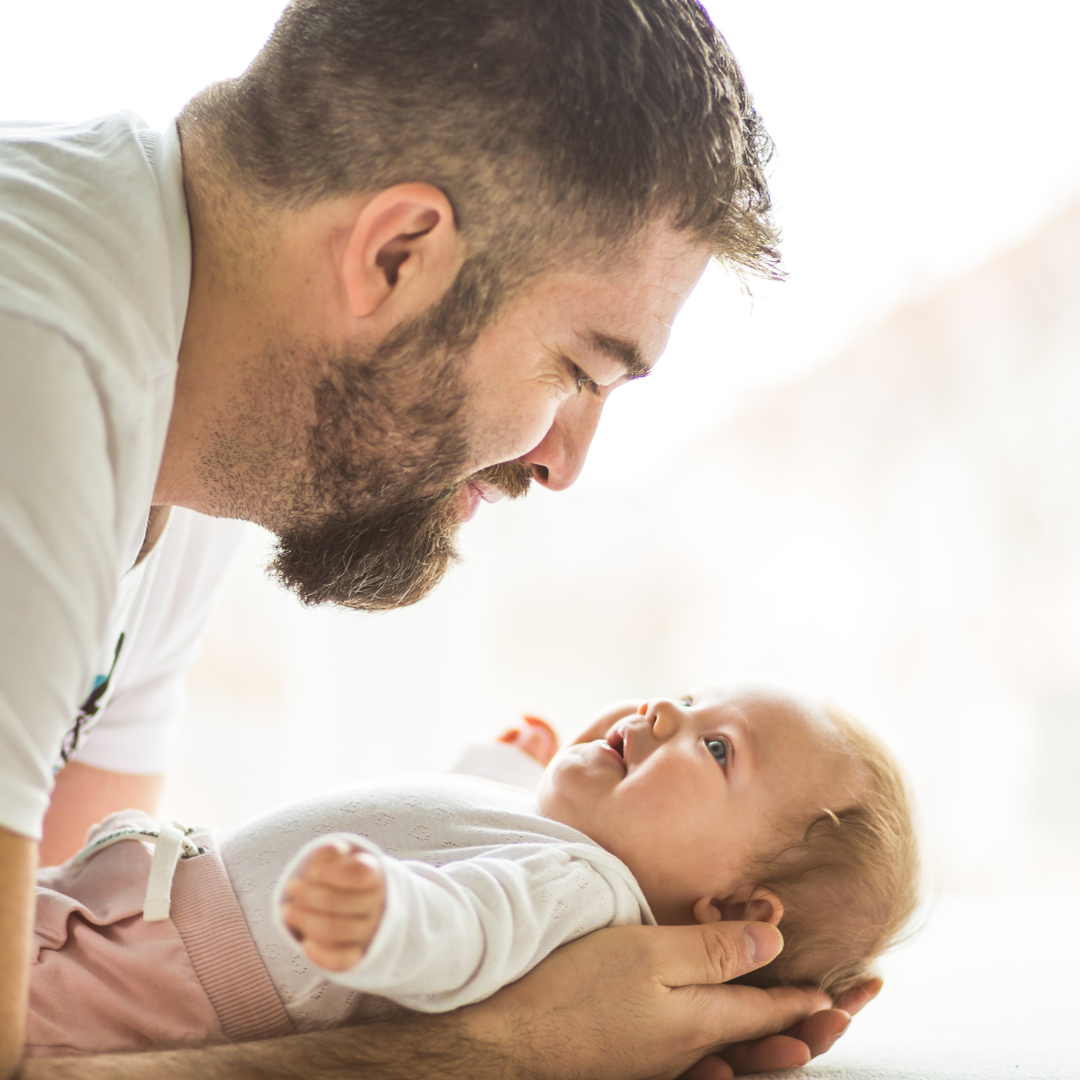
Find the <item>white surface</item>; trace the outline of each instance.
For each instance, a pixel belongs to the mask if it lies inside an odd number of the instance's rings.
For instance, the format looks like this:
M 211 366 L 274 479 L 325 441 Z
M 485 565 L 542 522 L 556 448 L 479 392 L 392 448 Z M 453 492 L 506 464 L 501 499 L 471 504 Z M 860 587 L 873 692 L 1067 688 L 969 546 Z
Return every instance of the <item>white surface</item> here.
M 1030 894 L 1004 895 L 946 894 L 930 912 L 924 929 L 881 965 L 887 983 L 880 996 L 855 1018 L 848 1032 L 825 1057 L 799 1072 L 778 1074 L 792 1080 L 803 1077 L 825 1080 L 889 1080 L 902 1077 L 918 1080 L 994 1080 L 1007 1077 L 1059 1080 L 1080 1078 L 1080 993 L 1076 976 L 1080 968 L 1080 939 L 1072 896 L 1053 904 L 1041 903 L 1037 888 Z

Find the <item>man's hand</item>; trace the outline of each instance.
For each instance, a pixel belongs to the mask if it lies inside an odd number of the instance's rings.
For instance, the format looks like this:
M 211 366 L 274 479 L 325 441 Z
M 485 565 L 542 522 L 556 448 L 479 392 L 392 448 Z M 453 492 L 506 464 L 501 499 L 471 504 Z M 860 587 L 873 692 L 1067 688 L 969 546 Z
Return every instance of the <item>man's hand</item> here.
M 0 827 L 0 1080 L 5 1080 L 14 1073 L 22 1052 L 24 1035 L 34 891 L 34 876 L 36 860 L 36 842 Z
M 281 918 L 300 943 L 308 958 L 319 967 L 332 971 L 344 971 L 356 965 L 363 957 L 379 925 L 385 902 L 385 880 L 377 858 L 354 848 L 348 849 L 336 841 L 316 849 L 306 861 L 299 875 L 286 883 Z
M 724 1050 L 719 1056 L 724 1061 L 720 1063 L 710 1056 L 684 1074 L 686 1080 L 708 1080 L 752 1073 L 769 1072 L 800 1067 L 814 1057 L 826 1052 L 846 1030 L 853 1015 L 878 994 L 883 982 L 876 977 L 845 993 L 832 1008 L 819 1010 L 782 1033 L 740 1043 Z
M 700 1080 L 731 1080 L 733 1066 L 715 1055 L 716 1050 L 784 1031 L 832 1004 L 823 993 L 798 987 L 763 989 L 722 983 L 768 963 L 781 949 L 780 933 L 768 924 L 723 921 L 706 925 L 670 927 L 622 927 L 599 931 L 559 949 L 523 979 L 460 1014 L 476 1041 L 515 1046 L 522 1076 L 570 1079 L 578 1077 L 647 1080 L 674 1078 L 704 1059 Z M 755 1060 L 755 1051 L 749 1050 L 743 1060 Z

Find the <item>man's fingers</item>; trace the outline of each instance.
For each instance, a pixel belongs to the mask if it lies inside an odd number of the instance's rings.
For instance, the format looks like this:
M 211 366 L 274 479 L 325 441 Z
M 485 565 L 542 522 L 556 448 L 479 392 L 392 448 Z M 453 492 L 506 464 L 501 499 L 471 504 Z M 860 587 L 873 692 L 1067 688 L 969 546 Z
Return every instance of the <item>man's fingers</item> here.
M 729 1065 L 736 1076 L 749 1073 L 770 1072 L 801 1067 L 810 1061 L 811 1055 L 807 1045 L 800 1040 L 783 1034 L 778 1034 L 738 1044 L 724 1051 L 722 1057 Z
M 715 1055 L 708 1055 L 680 1076 L 679 1080 L 732 1080 L 734 1074 L 730 1065 L 722 1058 Z
M 666 953 L 667 963 L 660 976 L 669 987 L 723 983 L 749 972 L 769 962 L 781 951 L 783 940 L 779 931 L 770 924 L 723 921 L 679 929 L 677 933 L 667 932 L 664 942 L 671 947 Z
M 847 1012 L 833 1008 L 824 1008 L 814 1012 L 803 1020 L 777 1035 L 740 1043 L 725 1049 L 721 1055 L 731 1066 L 736 1075 L 773 1071 L 801 1067 L 812 1058 L 825 1053 L 850 1026 L 851 1017 Z
M 847 1012 L 834 1008 L 824 1008 L 814 1013 L 790 1029 L 782 1033 L 800 1041 L 808 1047 L 811 1056 L 815 1057 L 827 1051 L 846 1030 L 852 1019 Z
M 687 988 L 679 992 L 698 995 L 699 1014 L 705 1029 L 722 1033 L 723 1044 L 739 1043 L 783 1032 L 820 1009 L 828 999 L 818 991 L 806 987 L 780 986 L 765 989 L 738 985 L 721 987 L 704 986 Z
M 866 981 L 843 994 L 835 1003 L 836 1008 L 845 1012 L 850 1016 L 854 1016 L 858 1012 L 867 1004 L 876 997 L 882 988 L 884 981 L 876 977 Z

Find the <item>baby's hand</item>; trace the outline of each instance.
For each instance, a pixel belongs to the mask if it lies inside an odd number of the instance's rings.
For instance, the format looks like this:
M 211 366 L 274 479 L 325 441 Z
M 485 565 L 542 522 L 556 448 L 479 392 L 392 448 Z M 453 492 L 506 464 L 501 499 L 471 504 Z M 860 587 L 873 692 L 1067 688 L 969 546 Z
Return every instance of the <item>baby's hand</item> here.
M 329 840 L 326 845 L 316 849 L 307 860 L 300 874 L 287 882 L 281 912 L 283 921 L 313 963 L 327 970 L 344 971 L 356 965 L 364 955 L 379 925 L 385 901 L 385 880 L 377 858 L 354 848 L 346 850 L 337 842 Z
M 559 740 L 557 735 L 547 722 L 537 717 L 527 715 L 523 716 L 524 728 L 511 728 L 498 737 L 497 741 L 514 745 L 546 767 L 559 749 Z

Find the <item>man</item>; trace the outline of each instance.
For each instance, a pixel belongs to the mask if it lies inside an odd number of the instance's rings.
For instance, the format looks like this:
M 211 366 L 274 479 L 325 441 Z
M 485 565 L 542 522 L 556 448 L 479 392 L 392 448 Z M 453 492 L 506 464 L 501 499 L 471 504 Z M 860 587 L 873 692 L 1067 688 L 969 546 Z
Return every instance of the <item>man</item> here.
M 777 263 L 762 164 L 768 146 L 732 58 L 694 0 L 295 0 L 245 75 L 198 94 L 163 137 L 124 115 L 74 127 L 0 128 L 0 439 L 3 443 L 0 580 L 0 1076 L 12 1071 L 19 1055 L 36 841 L 50 862 L 73 853 L 89 822 L 126 805 L 153 811 L 181 678 L 234 540 L 228 518 L 258 521 L 280 537 L 274 572 L 303 599 L 375 610 L 417 602 L 453 561 L 455 532 L 481 501 L 522 494 L 533 481 L 560 490 L 577 477 L 607 396 L 624 381 L 646 374 L 664 347 L 670 323 L 710 257 L 768 275 Z M 780 946 L 772 927 L 720 923 L 712 927 L 608 930 L 568 947 L 489 1001 L 450 1016 L 215 1050 L 79 1062 L 78 1076 L 417 1076 L 671 1076 L 695 1064 L 697 1077 L 801 1063 L 840 1033 L 848 1017 L 808 990 L 712 986 L 767 962 Z M 67 1076 L 60 1060 L 25 1066 L 24 1076 Z M 794 1033 L 705 1055 L 805 1020 Z M 873 993 L 867 986 L 844 1003 L 852 1011 Z

